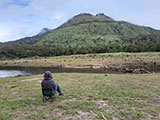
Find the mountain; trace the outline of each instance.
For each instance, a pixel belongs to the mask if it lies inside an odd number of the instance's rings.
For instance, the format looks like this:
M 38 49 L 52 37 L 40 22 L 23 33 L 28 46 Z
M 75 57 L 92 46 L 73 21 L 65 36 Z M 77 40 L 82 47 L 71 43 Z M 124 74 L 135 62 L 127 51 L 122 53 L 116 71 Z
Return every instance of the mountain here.
M 66 22 L 55 29 L 51 30 L 46 28 L 41 31 L 38 35 L 32 37 L 28 37 L 18 40 L 11 42 L 7 42 L 1 45 L 0 53 L 4 55 L 4 51 L 12 57 L 20 57 L 37 56 L 35 55 L 42 56 L 67 55 L 70 54 L 92 53 L 99 52 L 113 52 L 126 51 L 130 52 L 153 51 L 159 51 L 158 47 L 160 40 L 160 30 L 156 30 L 152 28 L 148 27 L 135 25 L 131 23 L 123 21 L 117 21 L 102 13 L 96 14 L 98 15 L 94 15 L 87 13 L 83 13 L 78 15 L 77 15 L 70 19 Z M 147 46 L 152 45 L 150 48 Z M 20 49 L 15 49 L 15 47 Z
M 43 34 L 47 32 L 51 31 L 51 29 L 45 28 L 43 28 L 38 34 L 38 35 Z
M 75 26 L 81 24 L 92 23 L 95 22 L 93 23 L 98 22 L 111 22 L 115 21 L 111 18 L 102 13 L 100 13 L 95 16 L 91 15 L 93 14 L 86 13 L 82 13 L 82 14 L 77 15 L 73 17 L 73 18 L 69 20 L 65 23 L 58 27 L 58 28 L 62 28 L 71 26 Z

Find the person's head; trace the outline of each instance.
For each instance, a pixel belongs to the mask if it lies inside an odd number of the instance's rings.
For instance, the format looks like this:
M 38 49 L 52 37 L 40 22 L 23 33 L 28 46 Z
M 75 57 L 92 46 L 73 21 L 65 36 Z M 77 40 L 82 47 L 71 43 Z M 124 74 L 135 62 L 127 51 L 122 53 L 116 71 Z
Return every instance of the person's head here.
M 44 79 L 49 80 L 53 78 L 52 75 L 53 74 L 49 71 L 46 71 L 44 74 Z

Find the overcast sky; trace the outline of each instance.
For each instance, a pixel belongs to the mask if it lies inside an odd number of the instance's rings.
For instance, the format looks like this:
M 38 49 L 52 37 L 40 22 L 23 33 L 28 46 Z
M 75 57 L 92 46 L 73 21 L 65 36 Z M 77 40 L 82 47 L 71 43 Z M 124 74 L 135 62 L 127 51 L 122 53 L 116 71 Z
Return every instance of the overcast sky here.
M 65 22 L 70 18 L 80 13 L 90 13 L 95 15 L 97 13 L 104 13 L 109 16 L 116 20 L 122 20 L 130 22 L 135 24 L 147 26 L 152 27 L 156 29 L 160 29 L 160 0 L 0 0 L 0 42 L 12 41 L 21 38 L 28 36 L 32 36 L 40 32 L 41 29 L 45 27 L 52 29 L 56 28 L 64 22 Z

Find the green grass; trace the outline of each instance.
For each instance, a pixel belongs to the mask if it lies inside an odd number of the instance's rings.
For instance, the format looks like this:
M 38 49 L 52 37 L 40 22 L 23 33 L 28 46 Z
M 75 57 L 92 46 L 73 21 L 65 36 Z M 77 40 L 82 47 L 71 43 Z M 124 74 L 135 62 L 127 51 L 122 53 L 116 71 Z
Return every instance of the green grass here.
M 44 119 L 49 120 L 57 120 L 66 118 L 71 119 L 89 119 L 93 120 L 102 119 L 107 118 L 105 119 L 111 120 L 114 118 L 121 119 L 119 120 L 128 119 L 136 120 L 143 119 L 151 119 L 156 120 L 160 119 L 160 104 L 159 100 L 160 96 L 160 74 L 143 74 L 139 75 L 133 74 L 109 74 L 106 76 L 103 74 L 92 74 L 70 73 L 57 73 L 53 74 L 55 81 L 60 85 L 63 92 L 64 92 L 64 96 L 60 96 L 56 95 L 53 103 L 43 103 L 42 98 L 40 82 L 42 79 L 43 75 L 36 75 L 32 76 L 20 77 L 0 78 L 0 85 L 0 120 L 12 120 L 17 119 L 21 120 L 25 119 L 34 120 L 40 120 Z
M 118 57 L 122 57 L 135 56 L 160 56 L 160 53 L 158 52 L 146 52 L 134 53 L 120 52 L 118 53 L 109 53 L 97 54 L 97 56 L 105 56 Z
M 49 58 L 65 58 L 80 57 L 97 57 L 95 56 L 100 57 L 106 57 L 104 56 L 109 57 L 121 57 L 136 56 L 160 56 L 160 52 L 141 52 L 137 53 L 139 52 L 135 53 L 123 52 L 118 52 L 114 53 L 101 53 L 87 54 L 72 55 L 65 56 L 61 55 L 63 56 L 48 57 Z

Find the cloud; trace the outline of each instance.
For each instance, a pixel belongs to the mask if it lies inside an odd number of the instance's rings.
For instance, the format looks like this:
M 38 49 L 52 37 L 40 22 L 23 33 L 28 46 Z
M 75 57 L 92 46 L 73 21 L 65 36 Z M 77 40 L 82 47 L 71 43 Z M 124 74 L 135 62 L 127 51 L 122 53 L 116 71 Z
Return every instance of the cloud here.
M 50 1 L 52 2 L 49 2 L 49 0 L 45 0 L 48 2 L 46 3 L 45 4 L 44 0 L 34 0 L 29 4 L 26 6 L 22 3 L 24 3 L 28 0 L 22 0 L 19 2 L 16 0 L 10 1 L 12 0 L 4 0 L 0 1 L 1 8 L 0 13 L 0 41 L 3 42 L 5 41 L 18 39 L 23 37 L 35 34 L 39 32 L 43 27 L 44 26 L 46 26 L 49 20 L 51 23 L 50 19 L 53 19 L 54 17 L 54 13 L 58 7 L 56 6 L 62 2 L 63 1 L 60 2 L 57 0 L 56 4 L 52 4 L 55 3 L 51 0 Z M 61 15 L 57 15 L 55 18 L 56 19 L 60 19 L 61 17 Z M 3 24 L 3 28 L 2 26 Z
M 7 39 L 7 41 L 19 39 L 26 36 L 32 36 L 36 33 L 35 32 L 34 30 L 29 28 L 29 27 L 24 25 L 22 26 L 23 25 L 17 26 L 19 25 L 15 25 L 11 27 L 8 27 L 12 25 L 2 25 L 4 26 L 0 26 L 0 42 L 5 42 Z M 37 32 L 40 30 L 36 31 Z
M 12 0 L 1 0 L 0 3 L 0 8 L 2 9 L 6 7 Z
M 7 29 L 0 29 L 0 42 L 4 42 L 5 40 L 10 39 L 9 36 L 10 38 L 9 30 Z
M 135 1 L 134 2 L 137 6 L 136 7 L 134 6 L 129 6 L 133 8 L 132 14 L 125 15 L 126 13 L 124 10 L 124 14 L 122 18 L 122 19 L 126 20 L 135 24 L 146 26 L 152 27 L 158 29 L 160 29 L 160 15 L 159 17 L 160 10 L 160 6 L 159 8 L 160 1 L 158 0 L 140 0 L 138 1 L 139 0 Z M 131 5 L 133 2 L 133 1 L 132 0 Z
M 62 16 L 60 15 L 56 15 L 58 16 L 55 16 L 56 21 L 57 20 L 62 18 Z

